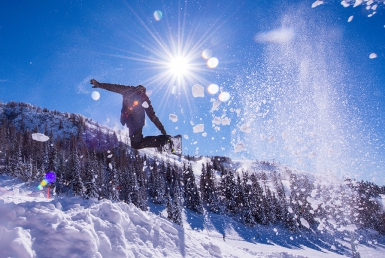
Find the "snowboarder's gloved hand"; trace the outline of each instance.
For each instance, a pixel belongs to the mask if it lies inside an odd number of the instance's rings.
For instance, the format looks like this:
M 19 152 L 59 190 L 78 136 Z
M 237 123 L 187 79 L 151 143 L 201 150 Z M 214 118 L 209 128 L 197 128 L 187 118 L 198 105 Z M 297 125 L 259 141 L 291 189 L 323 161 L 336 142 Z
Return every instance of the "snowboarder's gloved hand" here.
M 90 83 L 94 85 L 94 86 L 91 87 L 93 88 L 98 88 L 99 86 L 99 82 L 94 79 L 92 79 L 91 78 Z

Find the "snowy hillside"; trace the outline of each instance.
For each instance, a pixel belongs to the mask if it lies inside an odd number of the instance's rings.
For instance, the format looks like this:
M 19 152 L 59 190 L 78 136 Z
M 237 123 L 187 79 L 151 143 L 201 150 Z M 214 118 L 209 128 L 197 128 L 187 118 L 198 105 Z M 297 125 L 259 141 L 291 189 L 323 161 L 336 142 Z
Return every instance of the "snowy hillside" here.
M 105 200 L 86 200 L 76 197 L 69 198 L 61 197 L 46 198 L 46 191 L 37 191 L 37 183 L 29 185 L 11 177 L 2 175 L 0 179 L 0 257 L 147 257 L 334 257 L 350 257 L 351 242 L 342 235 L 334 238 L 329 235 L 317 235 L 311 232 L 293 234 L 280 227 L 266 227 L 246 228 L 224 216 L 209 214 L 205 217 L 185 210 L 183 228 L 165 219 L 165 207 L 161 205 L 150 205 L 150 211 L 145 212 L 130 204 Z M 385 251 L 385 240 L 377 235 L 362 236 L 358 249 L 362 257 L 380 257 Z M 222 237 L 223 230 L 226 235 L 225 242 Z
M 0 257 L 243 257 L 352 257 L 380 257 L 385 251 L 385 214 L 384 206 L 385 186 L 378 186 L 372 183 L 302 172 L 274 162 L 264 161 L 233 161 L 227 157 L 181 157 L 148 149 L 136 151 L 126 144 L 125 137 L 82 116 L 45 110 L 25 104 L 10 103 L 0 105 Z M 33 136 L 34 131 L 43 132 L 50 136 L 46 142 L 37 141 Z M 48 174 L 55 176 L 48 181 Z

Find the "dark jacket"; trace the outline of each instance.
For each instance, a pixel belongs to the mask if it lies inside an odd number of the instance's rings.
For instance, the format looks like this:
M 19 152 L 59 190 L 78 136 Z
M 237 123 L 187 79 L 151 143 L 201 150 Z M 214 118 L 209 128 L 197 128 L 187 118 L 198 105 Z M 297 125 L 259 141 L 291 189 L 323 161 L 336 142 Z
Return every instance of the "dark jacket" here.
M 166 134 L 165 130 L 162 124 L 156 115 L 154 110 L 151 104 L 151 102 L 146 94 L 146 89 L 143 85 L 133 86 L 128 86 L 116 84 L 102 83 L 98 83 L 97 87 L 113 92 L 118 93 L 123 95 L 123 101 L 120 120 L 122 125 L 126 125 L 129 129 L 130 136 L 134 134 L 143 128 L 145 124 L 145 112 L 149 118 L 163 134 Z

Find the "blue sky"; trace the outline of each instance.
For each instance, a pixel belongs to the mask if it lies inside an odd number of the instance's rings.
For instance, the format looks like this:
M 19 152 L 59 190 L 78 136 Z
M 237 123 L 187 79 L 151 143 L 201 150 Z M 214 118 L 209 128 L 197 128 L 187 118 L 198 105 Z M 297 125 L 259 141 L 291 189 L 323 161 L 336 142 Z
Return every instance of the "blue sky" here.
M 184 153 L 192 155 L 222 155 L 242 159 L 274 160 L 300 169 L 351 176 L 385 184 L 385 133 L 384 129 L 385 111 L 385 32 L 384 5 L 377 1 L 368 6 L 366 1 L 355 8 L 352 0 L 349 7 L 343 7 L 340 1 L 327 1 L 312 9 L 313 1 L 185 1 L 42 1 L 37 3 L 16 0 L 3 3 L 0 12 L 0 102 L 18 101 L 65 112 L 79 113 L 111 127 L 123 129 L 118 122 L 122 96 L 99 90 L 100 98 L 96 101 L 90 96 L 94 91 L 89 83 L 90 78 L 103 82 L 146 86 L 156 112 L 169 134 L 184 134 Z M 160 134 L 148 120 L 143 134 L 148 135 Z M 204 90 L 204 97 L 193 95 L 193 85 L 200 85 Z M 219 92 L 207 91 L 209 84 L 218 84 Z

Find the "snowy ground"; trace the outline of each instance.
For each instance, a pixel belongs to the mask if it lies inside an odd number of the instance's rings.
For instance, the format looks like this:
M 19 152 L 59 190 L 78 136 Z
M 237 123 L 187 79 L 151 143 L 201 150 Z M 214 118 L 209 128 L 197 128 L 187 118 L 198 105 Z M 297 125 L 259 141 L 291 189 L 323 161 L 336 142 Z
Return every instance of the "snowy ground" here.
M 279 227 L 264 227 L 246 228 L 227 217 L 214 214 L 199 215 L 191 212 L 184 212 L 184 228 L 172 223 L 165 218 L 166 214 L 165 207 L 160 205 L 150 205 L 150 212 L 144 212 L 131 205 L 103 200 L 87 200 L 54 196 L 50 199 L 46 199 L 46 189 L 39 191 L 36 182 L 30 185 L 5 175 L 0 175 L 0 257 L 142 257 L 304 257 L 350 257 L 350 239 L 343 236 L 319 235 L 310 232 L 293 234 Z M 358 249 L 362 257 L 384 257 L 385 249 L 385 239 L 367 235 L 361 239 Z M 226 237 L 224 242 L 222 235 L 224 232 Z

